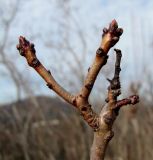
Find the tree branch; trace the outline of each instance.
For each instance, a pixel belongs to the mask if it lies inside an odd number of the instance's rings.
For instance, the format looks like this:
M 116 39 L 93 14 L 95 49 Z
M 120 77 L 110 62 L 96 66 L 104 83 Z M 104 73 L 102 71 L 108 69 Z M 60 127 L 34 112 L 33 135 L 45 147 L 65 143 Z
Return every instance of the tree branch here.
M 113 109 L 117 109 L 122 107 L 126 105 L 132 105 L 130 104 L 134 105 L 139 102 L 139 97 L 137 95 L 133 95 L 128 98 L 123 99 L 118 101 L 117 102 Z
M 111 103 L 116 103 L 117 99 L 117 98 L 121 93 L 120 87 L 121 88 L 119 75 L 121 70 L 120 64 L 122 55 L 121 50 L 117 49 L 114 49 L 116 53 L 116 59 L 115 68 L 114 77 L 111 79 L 113 80 L 107 79 L 108 80 L 110 84 L 108 88 L 108 98 L 106 100 L 107 104 L 108 102 Z
M 48 87 L 53 90 L 61 97 L 69 103 L 72 104 L 74 104 L 73 99 L 74 101 L 75 96 L 72 95 L 63 88 L 56 82 L 51 73 L 51 72 L 46 69 L 41 63 L 36 56 L 36 52 L 33 44 L 26 40 L 24 37 L 20 36 L 19 40 L 19 44 L 17 45 L 17 49 L 18 49 L 21 55 L 25 57 L 29 65 L 30 66 L 35 69 L 40 76 L 46 81 Z
M 106 28 L 104 28 L 102 37 L 102 41 L 99 49 L 97 50 L 96 55 L 96 56 L 92 65 L 89 70 L 85 80 L 84 83 L 84 85 L 80 92 L 80 95 L 87 101 L 90 94 L 96 79 L 99 72 L 103 65 L 104 66 L 106 64 L 108 56 L 107 55 L 108 52 L 110 48 L 114 46 L 118 41 L 123 32 L 124 31 L 120 28 L 118 28 L 118 24 L 117 24 L 116 20 L 113 20 L 110 24 L 108 29 Z

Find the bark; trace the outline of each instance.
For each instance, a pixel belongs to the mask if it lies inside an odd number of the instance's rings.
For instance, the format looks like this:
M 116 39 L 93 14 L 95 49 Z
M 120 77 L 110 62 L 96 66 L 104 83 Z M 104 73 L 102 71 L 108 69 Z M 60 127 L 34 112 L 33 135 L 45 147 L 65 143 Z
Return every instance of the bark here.
M 112 126 L 113 120 L 116 118 L 114 117 L 110 117 L 113 119 L 109 120 L 109 118 L 108 113 L 104 111 L 102 111 L 99 118 L 100 124 L 100 129 L 96 132 L 94 132 L 94 138 L 93 143 L 91 149 L 91 153 L 90 160 L 103 160 L 105 156 L 106 150 L 109 142 L 112 138 L 114 134 L 112 130 Z

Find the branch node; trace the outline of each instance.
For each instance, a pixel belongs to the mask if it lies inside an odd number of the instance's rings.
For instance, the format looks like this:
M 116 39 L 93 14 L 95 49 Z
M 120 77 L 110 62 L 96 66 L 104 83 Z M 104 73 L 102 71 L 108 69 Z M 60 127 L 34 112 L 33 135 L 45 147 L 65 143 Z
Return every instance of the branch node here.
M 105 79 L 110 83 L 113 83 L 111 82 L 113 81 L 108 78 Z
M 129 98 L 127 98 L 117 101 L 116 106 L 112 109 L 120 108 L 126 105 L 130 105 L 130 104 L 134 105 L 139 102 L 139 96 L 135 95 L 130 96 Z
M 72 102 L 75 107 L 76 105 L 76 97 L 73 97 Z
M 80 97 L 84 99 L 86 99 L 86 97 L 81 94 L 79 94 Z
M 111 129 L 107 134 L 104 139 L 105 141 L 109 141 L 113 138 L 114 134 L 114 133 Z
M 84 104 L 86 105 L 82 105 L 78 107 L 78 108 L 80 112 L 80 114 L 89 125 L 94 131 L 97 131 L 99 128 L 99 122 L 97 114 L 94 112 L 93 111 L 90 104 Z
M 108 113 L 103 116 L 104 122 L 108 125 L 112 124 L 114 119 L 112 115 L 113 114 Z
M 36 58 L 34 58 L 29 64 L 30 66 L 34 68 L 39 66 L 40 65 L 40 61 Z
M 106 28 L 107 27 L 103 28 L 103 34 L 104 34 L 108 33 L 108 29 Z
M 123 34 L 123 29 L 121 28 L 117 28 L 116 33 L 119 37 L 120 36 Z
M 47 85 L 49 89 L 53 89 L 53 86 L 51 84 L 47 83 L 46 85 Z
M 92 82 L 91 82 L 87 84 L 86 83 L 85 87 L 90 90 L 91 88 L 92 90 L 93 84 Z
M 101 47 L 99 47 L 96 52 L 96 56 L 99 57 L 104 57 L 107 61 L 108 57 L 108 56 Z
M 51 76 L 51 71 L 49 70 L 48 71 L 48 72 Z
M 109 98 L 106 98 L 105 101 L 107 104 L 109 102 Z

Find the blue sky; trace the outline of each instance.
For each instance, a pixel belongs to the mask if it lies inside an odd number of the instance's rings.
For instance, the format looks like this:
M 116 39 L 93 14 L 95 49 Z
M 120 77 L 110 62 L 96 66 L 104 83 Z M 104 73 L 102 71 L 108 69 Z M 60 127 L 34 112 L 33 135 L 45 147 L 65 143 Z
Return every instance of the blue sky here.
M 92 59 L 93 57 L 92 53 L 94 53 L 98 46 L 101 38 L 102 29 L 105 25 L 106 27 L 112 19 L 116 19 L 120 26 L 124 28 L 124 33 L 120 41 L 117 45 L 123 52 L 123 58 L 122 65 L 123 71 L 122 73 L 123 85 L 126 85 L 129 80 L 139 79 L 143 68 L 143 64 L 152 74 L 153 70 L 151 69 L 152 57 L 152 50 L 151 46 L 153 39 L 153 19 L 152 21 L 153 13 L 153 0 L 83 0 L 72 0 L 69 7 L 72 11 L 73 15 L 80 28 L 84 29 L 84 34 L 86 38 L 87 46 L 88 47 L 87 52 L 91 53 L 88 58 L 87 65 L 91 64 Z M 27 0 L 22 2 L 20 7 L 19 12 L 11 27 L 8 44 L 12 43 L 11 50 L 11 55 L 13 58 L 15 57 L 17 65 L 21 66 L 21 71 L 27 71 L 31 78 L 34 83 L 33 85 L 34 89 L 38 84 L 40 88 L 40 93 L 49 94 L 51 93 L 46 88 L 36 73 L 28 68 L 23 58 L 17 56 L 17 52 L 15 48 L 17 41 L 17 36 L 22 35 L 34 40 L 39 58 L 45 63 L 47 67 L 52 68 L 56 68 L 54 56 L 56 52 L 51 53 L 49 49 L 45 47 L 44 40 L 49 41 L 53 39 L 53 41 L 59 40 L 58 29 L 58 23 L 56 23 L 57 18 L 62 22 L 61 10 L 57 8 L 55 4 L 56 0 L 30 0 L 32 1 Z M 15 99 L 15 88 L 8 76 L 3 76 L 5 77 L 0 78 L 0 84 L 1 88 L 0 93 L 0 104 L 7 101 L 11 101 Z M 0 3 L 1 6 L 8 6 L 9 0 L 1 0 Z M 76 40 L 72 43 L 75 43 L 76 51 L 81 52 L 76 46 L 80 46 L 80 42 Z M 60 60 L 60 54 L 58 58 L 57 56 L 57 61 Z M 7 89 L 5 85 L 6 81 L 8 85 Z M 75 36 L 72 32 L 72 37 Z M 58 68 L 58 61 L 57 63 L 56 63 Z M 0 69 L 2 72 L 2 66 Z M 85 71 L 87 68 L 85 66 Z M 61 81 L 59 77 L 59 81 Z M 37 38 L 30 38 L 35 37 Z

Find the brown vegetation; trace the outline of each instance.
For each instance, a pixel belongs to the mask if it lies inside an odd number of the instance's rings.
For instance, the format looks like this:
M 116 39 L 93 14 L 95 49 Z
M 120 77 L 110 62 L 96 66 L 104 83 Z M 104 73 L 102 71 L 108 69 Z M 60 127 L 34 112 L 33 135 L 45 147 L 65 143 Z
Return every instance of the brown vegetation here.
M 50 160 L 72 160 L 70 159 L 79 160 L 89 160 L 89 155 L 90 147 L 92 143 L 92 132 L 88 126 L 84 122 L 81 118 L 78 112 L 57 98 L 41 97 L 36 98 L 40 108 L 33 108 L 33 104 L 31 103 L 30 99 L 28 99 L 0 107 L 0 160 L 30 160 L 34 159 L 43 160 L 49 159 Z M 121 112 L 115 124 L 114 128 L 115 136 L 112 140 L 107 151 L 106 156 L 106 160 L 148 160 L 153 159 L 153 151 L 152 153 L 153 143 L 152 135 L 153 127 L 153 116 L 152 118 L 153 111 L 152 107 L 146 106 L 145 103 L 138 103 L 137 106 L 137 110 L 133 112 L 133 108 L 124 108 Z M 29 122 L 28 117 L 33 113 L 31 120 Z M 41 107 L 41 113 L 39 110 Z

